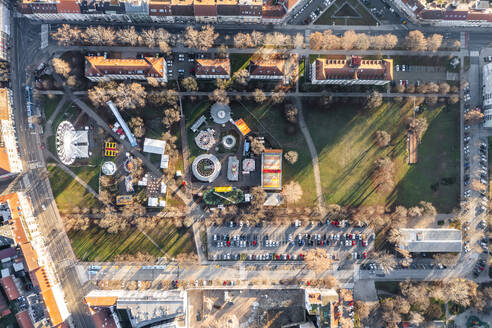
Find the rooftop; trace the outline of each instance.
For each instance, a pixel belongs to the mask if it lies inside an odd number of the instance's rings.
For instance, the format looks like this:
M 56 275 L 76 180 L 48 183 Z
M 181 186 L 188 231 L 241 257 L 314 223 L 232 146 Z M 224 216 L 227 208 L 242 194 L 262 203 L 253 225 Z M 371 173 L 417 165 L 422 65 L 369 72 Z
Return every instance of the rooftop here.
M 250 75 L 258 75 L 279 76 L 284 76 L 285 60 L 283 59 L 269 59 L 259 58 L 257 59 L 251 59 L 249 67 Z
M 341 79 L 380 80 L 393 80 L 393 59 L 373 60 L 364 59 L 354 56 L 353 57 L 344 59 L 326 58 L 317 58 L 315 62 L 316 76 L 317 80 Z
M 18 290 L 12 277 L 13 276 L 8 276 L 0 279 L 1 283 L 1 284 L 9 301 L 15 300 L 16 299 L 20 297 L 20 295 Z
M 142 74 L 148 77 L 164 78 L 164 73 L 165 61 L 163 57 L 156 58 L 154 57 L 145 57 L 142 59 L 113 59 L 105 58 L 102 56 L 86 56 L 86 63 L 85 72 L 86 76 L 102 76 L 111 74 L 118 75 L 133 75 Z
M 462 248 L 462 234 L 461 230 L 453 229 L 440 229 L 401 229 L 402 236 L 404 241 L 400 244 L 400 248 L 405 249 L 411 252 L 461 252 Z
M 229 59 L 196 59 L 196 66 L 195 75 L 230 75 L 230 63 Z

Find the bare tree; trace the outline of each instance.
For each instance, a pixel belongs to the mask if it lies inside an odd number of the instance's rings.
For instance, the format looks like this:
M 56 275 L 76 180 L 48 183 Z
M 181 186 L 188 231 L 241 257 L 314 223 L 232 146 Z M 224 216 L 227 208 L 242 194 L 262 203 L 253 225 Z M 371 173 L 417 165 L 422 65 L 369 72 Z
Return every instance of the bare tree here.
M 395 255 L 390 254 L 386 252 L 377 252 L 374 257 L 374 261 L 381 266 L 383 271 L 387 273 L 395 269 L 397 262 L 394 256 Z
M 114 31 L 111 27 L 106 27 L 99 25 L 94 27 L 90 26 L 82 33 L 82 39 L 87 43 L 91 45 L 102 45 L 109 46 L 114 45 L 116 35 Z
M 229 99 L 225 90 L 221 89 L 215 89 L 212 94 L 209 95 L 209 99 L 212 101 L 214 101 L 220 103 L 228 104 L 229 103 Z
M 424 322 L 425 320 L 423 316 L 417 312 L 411 310 L 409 318 L 409 322 L 413 324 L 418 326 Z
M 245 86 L 249 83 L 248 82 L 250 75 L 248 70 L 246 69 L 242 69 L 237 71 L 233 74 L 233 78 L 234 82 L 238 84 L 238 85 Z
M 223 58 L 221 59 L 228 58 L 229 53 L 228 48 L 225 44 L 221 44 L 217 49 L 217 51 L 216 56 L 219 58 Z
M 390 134 L 385 131 L 379 130 L 377 131 L 376 131 L 374 136 L 376 143 L 379 147 L 383 148 L 389 145 L 391 138 Z
M 439 85 L 439 93 L 441 94 L 445 94 L 449 93 L 450 89 L 450 85 L 449 84 L 445 82 L 441 82 Z
M 263 188 L 259 186 L 251 188 L 251 206 L 254 208 L 260 208 L 264 203 L 266 199 L 267 195 Z
M 393 228 L 389 230 L 387 238 L 389 242 L 390 242 L 397 245 L 401 243 L 403 240 L 403 236 L 400 229 L 398 228 Z
M 113 176 L 105 175 L 101 175 L 100 178 L 100 183 L 101 187 L 106 188 L 110 187 L 110 186 L 114 185 L 115 181 L 115 180 Z
M 251 35 L 251 39 L 254 47 L 258 47 L 263 45 L 264 41 L 264 35 L 262 32 L 254 31 L 249 35 Z
M 376 189 L 382 192 L 387 192 L 393 190 L 395 184 L 394 179 L 394 163 L 387 157 L 377 159 L 374 163 L 373 179 Z
M 53 58 L 52 60 L 52 64 L 54 69 L 57 74 L 61 75 L 67 79 L 71 71 L 71 68 L 69 64 L 64 60 L 60 58 Z
M 303 48 L 304 46 L 304 35 L 300 33 L 297 33 L 294 37 L 292 41 L 295 48 Z
M 285 185 L 284 186 L 283 191 L 283 195 L 287 202 L 288 203 L 295 203 L 302 199 L 303 192 L 302 188 L 298 182 L 292 181 L 291 182 Z
M 274 104 L 278 104 L 283 102 L 285 99 L 285 92 L 281 90 L 280 91 L 272 93 L 270 98 Z
M 138 43 L 139 37 L 139 36 L 134 27 L 135 26 L 131 26 L 131 27 L 124 29 L 119 29 L 116 33 L 116 38 L 119 44 L 126 45 L 134 46 Z
M 219 34 L 215 32 L 214 28 L 210 25 L 202 26 L 200 31 L 195 30 L 193 27 L 189 26 L 186 28 L 184 36 L 185 40 L 184 41 L 185 46 L 191 48 L 196 48 L 205 51 L 213 46 L 216 39 L 218 38 Z
M 322 33 L 320 32 L 314 32 L 309 35 L 309 40 L 308 38 L 310 50 L 311 49 L 314 50 L 320 50 L 323 48 L 324 42 L 324 38 Z
M 162 122 L 166 127 L 166 128 L 170 128 L 173 124 L 180 121 L 181 117 L 180 110 L 176 107 L 172 106 L 172 107 L 167 108 L 164 110 L 164 114 Z
M 428 124 L 426 118 L 411 118 L 409 124 L 409 132 L 414 133 L 415 133 L 419 141 L 421 140 L 428 127 Z
M 442 44 L 443 36 L 439 34 L 433 34 L 433 35 L 427 38 L 427 49 L 434 52 L 438 50 L 441 46 Z
M 267 98 L 262 90 L 257 88 L 254 92 L 253 95 L 255 102 L 260 103 L 261 103 L 265 102 Z
M 357 34 L 357 38 L 354 43 L 354 48 L 357 49 L 362 50 L 366 50 L 371 46 L 371 42 L 369 37 L 366 34 L 362 33 L 361 34 Z
M 115 104 L 118 108 L 122 110 L 129 109 L 135 109 L 139 107 L 143 107 L 145 105 L 146 93 L 145 88 L 141 84 L 133 82 L 134 83 L 128 84 L 120 83 L 116 89 L 113 94 L 113 100 Z
M 133 134 L 138 138 L 142 138 L 145 134 L 146 130 L 145 128 L 145 124 L 142 118 L 140 117 L 132 117 L 129 123 L 129 125 L 133 130 Z
M 198 90 L 198 86 L 197 82 L 195 78 L 191 76 L 184 78 L 181 82 L 182 86 L 188 91 L 196 91 Z
M 58 28 L 56 32 L 52 33 L 51 37 L 55 40 L 57 40 L 59 45 L 67 46 L 76 43 L 80 41 L 80 37 L 82 33 L 80 29 L 79 28 L 75 26 L 71 26 L 67 24 L 63 24 L 62 26 Z
M 341 38 L 341 45 L 342 49 L 347 50 L 349 50 L 354 48 L 354 45 L 358 38 L 357 34 L 353 31 L 351 30 L 349 30 L 345 32 Z
M 409 32 L 405 39 L 405 43 L 407 48 L 408 49 L 416 51 L 422 51 L 427 50 L 427 41 L 423 33 L 418 30 L 414 30 Z
M 251 150 L 255 155 L 259 155 L 264 152 L 265 148 L 264 142 L 258 138 L 254 137 L 255 138 L 250 138 L 250 144 Z
M 484 114 L 478 110 L 473 109 L 466 113 L 464 115 L 465 120 L 469 122 L 471 124 L 475 124 L 479 123 L 483 121 Z
M 366 108 L 370 109 L 374 109 L 382 105 L 382 97 L 380 93 L 376 91 L 372 91 L 367 97 L 366 102 Z
M 284 154 L 284 158 L 292 165 L 296 163 L 298 159 L 298 153 L 295 151 L 291 150 L 285 153 Z
M 250 34 L 246 33 L 237 33 L 234 37 L 233 42 L 234 40 L 234 47 L 237 48 L 252 48 L 254 45 Z

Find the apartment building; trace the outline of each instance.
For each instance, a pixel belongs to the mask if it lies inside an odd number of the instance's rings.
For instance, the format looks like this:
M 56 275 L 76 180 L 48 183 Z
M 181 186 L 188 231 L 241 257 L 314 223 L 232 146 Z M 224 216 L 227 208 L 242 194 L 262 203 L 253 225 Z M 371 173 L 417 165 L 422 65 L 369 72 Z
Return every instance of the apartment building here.
M 388 83 L 393 80 L 393 63 L 392 59 L 373 60 L 367 60 L 357 56 L 343 58 L 337 57 L 317 58 L 311 65 L 311 82 L 314 84 L 326 84 L 349 85 L 361 84 L 366 85 L 383 85 Z
M 227 57 L 227 59 L 197 59 L 195 69 L 195 75 L 197 79 L 230 79 L 230 61 Z
M 27 195 L 21 192 L 0 196 L 0 204 L 6 205 L 10 219 L 10 224 L 15 244 L 20 247 L 24 257 L 24 266 L 25 270 L 29 275 L 35 290 L 39 293 L 42 303 L 35 303 L 41 306 L 43 313 L 33 310 L 34 306 L 29 306 L 29 316 L 33 323 L 44 322 L 45 326 L 56 327 L 60 328 L 65 326 L 65 322 L 69 316 L 64 294 L 54 272 L 53 263 L 44 243 L 44 239 L 40 234 L 33 212 L 30 200 Z M 5 208 L 1 215 L 6 215 Z
M 86 56 L 85 67 L 85 77 L 94 82 L 100 81 L 121 80 L 145 80 L 148 78 L 154 78 L 159 82 L 167 82 L 166 62 L 164 58 L 146 57 L 139 59 L 111 59 L 100 56 Z
M 287 12 L 295 6 L 299 0 L 287 0 L 276 2 L 255 0 L 119 0 L 21 0 L 18 6 L 21 13 L 30 19 L 43 20 L 96 21 L 135 22 L 174 22 L 221 23 L 281 23 Z
M 174 290 L 161 291 L 157 290 L 134 291 L 120 290 L 92 290 L 84 299 L 92 315 L 93 320 L 97 327 L 111 328 L 115 327 L 120 328 L 122 325 L 123 318 L 128 318 L 127 325 L 137 328 L 155 326 L 170 328 L 185 327 L 185 322 L 184 318 L 186 311 L 186 291 Z
M 22 171 L 22 162 L 20 157 L 17 143 L 12 104 L 13 103 L 11 90 L 4 88 L 0 89 L 0 180 L 5 179 L 9 179 Z
M 10 40 L 10 21 L 11 13 L 6 4 L 2 1 L 0 1 L 0 60 L 8 60 L 8 55 L 7 51 L 9 46 Z
M 263 57 L 259 55 L 253 55 L 250 61 L 249 67 L 250 79 L 253 80 L 260 80 L 281 81 L 285 84 L 288 84 L 296 80 L 298 73 L 298 65 L 297 56 L 292 54 L 286 58 L 279 58 Z

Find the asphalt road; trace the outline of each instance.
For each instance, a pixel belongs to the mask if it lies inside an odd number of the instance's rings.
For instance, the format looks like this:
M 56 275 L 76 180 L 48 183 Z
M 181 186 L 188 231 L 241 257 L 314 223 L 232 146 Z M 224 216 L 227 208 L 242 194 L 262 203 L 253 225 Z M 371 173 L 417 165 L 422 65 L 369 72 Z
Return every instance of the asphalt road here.
M 39 134 L 32 133 L 32 130 L 28 127 L 26 105 L 25 86 L 32 82 L 28 73 L 40 63 L 49 60 L 49 54 L 40 51 L 40 25 L 30 25 L 25 19 L 15 18 L 13 22 L 12 30 L 15 42 L 12 47 L 12 65 L 13 71 L 11 85 L 14 97 L 14 111 L 19 148 L 25 170 L 20 182 L 23 188 L 30 197 L 34 210 L 34 214 L 41 233 L 45 238 L 47 249 L 53 261 L 58 279 L 64 291 L 67 304 L 76 327 L 95 327 L 82 300 L 86 291 L 79 282 L 75 269 L 76 258 L 72 250 L 70 242 L 65 232 L 62 221 L 52 194 L 42 152 Z

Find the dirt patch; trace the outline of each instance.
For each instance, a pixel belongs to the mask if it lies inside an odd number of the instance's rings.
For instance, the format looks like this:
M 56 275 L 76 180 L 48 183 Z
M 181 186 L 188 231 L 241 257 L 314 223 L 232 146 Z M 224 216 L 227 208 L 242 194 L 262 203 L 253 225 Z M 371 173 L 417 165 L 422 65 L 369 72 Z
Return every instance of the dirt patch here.
M 226 290 L 221 289 L 219 290 L 192 290 L 188 291 L 189 298 L 190 316 L 190 326 L 195 327 L 240 328 L 280 327 L 283 325 L 291 323 L 302 322 L 305 320 L 304 301 L 304 291 L 299 289 L 283 290 L 272 289 Z

